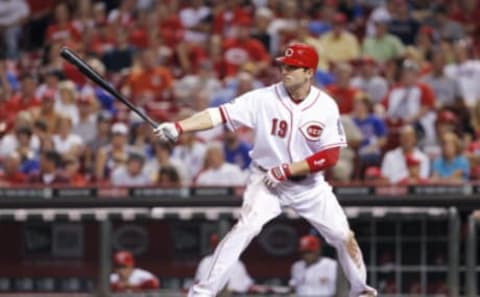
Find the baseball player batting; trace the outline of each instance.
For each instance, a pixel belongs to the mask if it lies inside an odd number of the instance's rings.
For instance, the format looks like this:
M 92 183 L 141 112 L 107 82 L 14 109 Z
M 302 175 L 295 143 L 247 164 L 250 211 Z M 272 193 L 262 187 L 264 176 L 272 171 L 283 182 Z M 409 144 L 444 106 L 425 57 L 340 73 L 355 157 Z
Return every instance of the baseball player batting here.
M 181 121 L 160 124 L 153 132 L 163 141 L 176 142 L 181 133 L 210 129 L 224 123 L 231 129 L 235 130 L 241 126 L 246 126 L 254 130 L 255 134 L 254 146 L 250 153 L 252 160 L 252 170 L 245 193 L 239 221 L 217 246 L 209 273 L 189 291 L 189 297 L 213 297 L 223 287 L 228 278 L 228 272 L 251 241 L 261 230 L 264 225 L 282 212 L 282 207 L 290 207 L 307 220 L 318 230 L 329 244 L 336 248 L 339 261 L 350 284 L 350 297 L 377 296 L 376 290 L 366 285 L 366 270 L 361 252 L 342 209 L 333 193 L 330 185 L 325 181 L 323 172 L 337 162 L 341 148 L 347 145 L 336 101 L 311 83 L 318 63 L 318 56 L 314 48 L 305 44 L 296 43 L 290 45 L 283 56 L 276 59 L 280 64 L 282 79 L 279 83 L 245 93 L 231 102 L 215 108 L 209 108 Z

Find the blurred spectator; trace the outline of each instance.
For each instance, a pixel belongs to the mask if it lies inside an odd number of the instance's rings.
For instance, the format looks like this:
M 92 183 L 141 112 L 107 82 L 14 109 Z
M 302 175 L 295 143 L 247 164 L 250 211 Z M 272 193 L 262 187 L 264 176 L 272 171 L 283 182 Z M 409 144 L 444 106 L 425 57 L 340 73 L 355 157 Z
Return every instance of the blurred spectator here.
M 152 183 L 150 179 L 144 171 L 145 157 L 138 153 L 129 153 L 128 157 L 125 165 L 116 167 L 112 172 L 111 177 L 111 181 L 112 185 L 117 186 L 123 186 L 127 187 L 132 186 L 144 186 L 148 185 Z
M 360 59 L 360 69 L 359 74 L 351 79 L 350 84 L 353 87 L 361 90 L 370 97 L 373 105 L 380 103 L 387 93 L 388 89 L 388 83 L 385 78 L 378 74 L 378 66 L 374 59 L 370 57 L 364 57 Z
M 388 32 L 388 19 L 383 19 L 379 18 L 374 22 L 376 30 L 374 35 L 367 37 L 363 40 L 362 48 L 363 54 L 371 57 L 378 62 L 383 63 L 389 60 L 399 57 L 403 54 L 405 49 L 403 44 L 401 40 L 396 36 Z
M 165 100 L 169 98 L 172 86 L 173 86 L 173 78 L 170 70 L 163 66 L 158 66 L 157 63 L 155 53 L 150 49 L 145 49 L 139 54 L 140 64 L 132 70 L 127 80 L 123 91 L 128 95 L 130 95 L 133 99 L 135 101 L 142 106 L 146 104 L 146 102 L 140 102 L 141 98 L 144 97 L 155 100 Z
M 73 124 L 76 124 L 78 121 L 79 114 L 78 108 L 76 104 L 77 98 L 79 97 L 75 85 L 71 80 L 65 80 L 59 83 L 58 90 L 58 98 L 55 98 L 54 106 L 55 112 L 56 112 L 64 116 L 69 116 Z
M 382 162 L 381 169 L 382 175 L 392 183 L 397 183 L 410 175 L 407 168 L 406 163 L 407 156 L 411 156 L 415 159 L 420 161 L 420 178 L 428 178 L 430 171 L 430 160 L 424 153 L 417 148 L 416 143 L 416 132 L 413 126 L 409 125 L 401 127 L 400 134 L 400 147 L 387 152 L 384 157 Z
M 349 32 L 345 28 L 347 19 L 344 14 L 340 13 L 334 16 L 332 30 L 322 35 L 321 40 L 324 49 L 325 57 L 330 63 L 347 62 L 358 58 L 360 53 L 360 49 L 358 41 L 356 36 Z
M 432 90 L 425 84 L 418 81 L 419 69 L 418 65 L 411 60 L 405 60 L 402 65 L 401 82 L 390 90 L 385 99 L 384 104 L 386 108 L 386 122 L 390 132 L 389 144 L 391 145 L 396 142 L 398 128 L 405 124 L 411 124 L 426 137 L 434 137 L 434 123 L 435 115 L 433 111 L 435 104 L 435 98 Z
M 7 109 L 12 113 L 17 113 L 21 111 L 26 110 L 33 107 L 37 107 L 41 105 L 39 98 L 35 94 L 37 86 L 37 81 L 32 75 L 28 74 L 23 74 L 20 78 L 20 91 L 15 95 L 9 99 L 7 105 Z
M 20 170 L 24 173 L 28 174 L 34 171 L 39 169 L 39 163 L 37 159 L 38 153 L 38 149 L 32 148 L 32 137 L 36 137 L 36 135 L 32 135 L 32 129 L 28 126 L 23 126 L 16 129 L 17 146 L 15 150 L 20 157 Z
M 426 184 L 429 182 L 428 178 L 422 177 L 421 174 L 421 161 L 413 156 L 414 155 L 407 155 L 405 159 L 405 164 L 408 173 L 407 176 L 398 182 L 399 185 L 411 185 Z
M 93 96 L 86 94 L 79 96 L 76 101 L 76 105 L 78 110 L 78 120 L 74 125 L 72 131 L 75 134 L 81 137 L 83 142 L 86 144 L 88 144 L 95 140 L 97 133 L 97 115 L 94 109 L 95 99 Z
M 108 15 L 107 19 L 108 23 L 115 27 L 124 29 L 128 27 L 133 21 L 133 17 L 137 0 L 121 0 L 119 6 L 111 10 Z
M 253 76 L 258 76 L 263 73 L 270 65 L 271 61 L 270 56 L 261 42 L 255 39 L 250 36 L 250 28 L 252 20 L 249 18 L 244 18 L 238 20 L 234 28 L 235 33 L 232 38 L 224 39 L 222 44 L 223 54 L 222 66 L 220 74 L 220 77 L 226 77 L 228 78 L 236 75 L 242 68 L 247 69 L 251 72 Z
M 206 145 L 196 140 L 194 133 L 182 133 L 179 138 L 178 145 L 175 146 L 171 155 L 175 158 L 183 161 L 188 169 L 186 172 L 187 173 L 186 180 L 190 184 L 197 175 L 203 167 L 206 150 Z
M 119 28 L 114 28 L 115 44 L 114 42 L 113 47 L 106 50 L 105 51 L 102 57 L 102 61 L 105 65 L 106 69 L 110 72 L 117 73 L 123 70 L 128 69 L 132 66 L 135 50 L 132 45 L 128 43 L 128 34 L 126 31 Z M 107 38 L 109 33 L 108 27 L 104 26 L 105 27 L 100 28 L 100 32 L 106 35 L 104 38 Z
M 242 71 L 237 73 L 236 77 L 228 79 L 225 83 L 225 87 L 212 95 L 212 99 L 210 103 L 210 107 L 216 107 L 222 104 L 229 102 L 233 99 L 241 95 L 246 92 L 263 86 L 261 82 L 255 79 L 252 74 Z
M 9 155 L 4 157 L 1 162 L 2 166 L 2 170 L 0 172 L 0 187 L 6 187 L 24 184 L 28 177 L 20 170 L 21 161 L 21 157 L 18 153 L 14 152 Z
M 188 167 L 184 162 L 185 161 L 171 156 L 173 147 L 170 145 L 159 141 L 155 141 L 153 146 L 154 152 L 154 157 L 147 162 L 144 167 L 145 174 L 150 178 L 152 182 L 159 182 L 160 178 L 159 174 L 163 167 L 170 167 L 174 169 L 178 178 L 178 182 L 184 184 L 186 180 L 187 173 Z M 167 175 L 170 173 L 165 170 L 163 173 Z
M 286 0 L 284 1 L 280 1 L 278 4 L 274 19 L 270 23 L 267 31 L 270 35 L 271 41 L 271 46 L 268 50 L 272 56 L 277 56 L 283 49 L 283 45 L 288 44 L 289 39 L 296 35 L 295 31 L 297 27 L 298 21 L 298 8 L 297 1 L 293 0 Z
M 420 23 L 412 17 L 411 12 L 409 9 L 407 1 L 403 0 L 397 1 L 395 3 L 395 11 L 388 25 L 388 31 L 392 34 L 397 36 L 401 40 L 403 44 L 408 45 L 413 45 L 418 32 L 420 27 Z
M 462 154 L 463 148 L 461 141 L 456 134 L 450 132 L 442 135 L 441 141 L 442 143 L 442 154 L 432 162 L 432 179 L 437 182 L 456 183 L 461 183 L 469 180 L 470 168 L 468 159 Z
M 251 36 L 261 42 L 264 48 L 268 51 L 270 51 L 272 44 L 272 38 L 268 31 L 269 26 L 274 18 L 273 12 L 269 8 L 265 7 L 262 7 L 255 10 L 254 22 L 254 26 L 252 30 Z M 229 3 L 231 2 L 226 2 Z M 244 17 L 246 16 L 241 16 Z
M 32 113 L 34 121 L 41 121 L 46 123 L 48 133 L 55 133 L 60 121 L 61 115 L 55 111 L 55 90 L 46 90 L 43 94 L 41 98 L 41 105 L 38 107 L 34 107 L 30 109 L 31 115 Z
M 227 38 L 232 37 L 233 24 L 240 19 L 247 17 L 249 17 L 249 13 L 248 9 L 244 8 L 244 4 L 240 1 L 226 1 L 224 2 L 218 2 L 217 7 L 213 7 L 212 13 L 214 14 L 213 25 L 213 33 Z M 257 14 L 260 9 L 257 9 L 256 12 Z
M 49 185 L 62 184 L 66 184 L 70 182 L 70 180 L 61 170 L 61 156 L 56 151 L 46 150 L 41 153 L 40 160 L 40 171 L 30 174 L 28 180 L 29 183 Z
M 448 17 L 448 13 L 446 5 L 440 4 L 433 8 L 433 19 L 432 26 L 435 30 L 438 36 L 438 38 L 451 40 L 453 41 L 457 41 L 464 38 L 464 32 L 462 26 L 458 23 Z
M 341 115 L 348 114 L 352 113 L 354 102 L 354 98 L 360 94 L 360 90 L 350 85 L 351 75 L 352 77 L 353 70 L 350 64 L 344 63 L 340 63 L 335 66 L 334 70 L 335 76 L 335 83 L 326 87 L 326 91 L 334 98 L 337 103 Z
M 58 123 L 57 129 L 58 133 L 53 135 L 53 139 L 55 151 L 62 155 L 72 155 L 78 157 L 83 152 L 84 144 L 85 146 L 83 139 L 78 135 L 72 133 L 72 120 L 67 117 L 61 117 Z
M 81 34 L 78 30 L 72 23 L 69 9 L 66 3 L 60 1 L 55 7 L 54 15 L 55 21 L 48 26 L 46 34 L 46 40 L 48 43 L 57 42 L 65 42 L 73 40 L 77 41 L 81 39 Z
M 97 151 L 95 163 L 95 176 L 99 182 L 109 178 L 112 171 L 126 163 L 129 153 L 134 151 L 128 144 L 128 127 L 123 123 L 118 122 L 111 126 L 111 132 L 112 136 L 110 142 L 103 146 Z
M 159 289 L 160 285 L 158 278 L 148 271 L 135 267 L 135 259 L 131 252 L 125 251 L 119 251 L 114 254 L 113 259 L 114 271 L 110 276 L 110 287 L 113 292 L 138 292 L 155 289 Z
M 182 181 L 178 172 L 176 168 L 172 166 L 164 166 L 160 168 L 158 173 L 158 177 L 155 184 L 156 185 L 160 187 L 179 187 L 182 185 Z
M 77 187 L 83 187 L 87 185 L 88 183 L 86 176 L 80 172 L 80 163 L 78 157 L 75 156 L 71 154 L 66 154 L 62 159 L 63 166 L 65 175 L 69 178 L 70 182 L 71 185 Z
M 194 0 L 192 1 L 185 2 L 186 6 L 179 10 L 179 14 L 180 20 L 182 24 L 186 29 L 184 40 L 188 42 L 197 43 L 201 43 L 205 41 L 208 37 L 208 31 L 211 30 L 206 18 L 211 18 L 211 12 L 209 7 L 205 5 L 203 0 Z
M 239 166 L 235 164 L 226 163 L 223 148 L 220 144 L 216 143 L 209 145 L 205 155 L 205 161 L 203 170 L 198 175 L 194 183 L 199 186 L 240 186 L 245 184 L 245 176 Z
M 376 31 L 375 23 L 379 21 L 379 20 L 387 22 L 391 20 L 392 16 L 395 12 L 397 3 L 405 0 L 387 0 L 385 1 L 381 1 L 382 3 L 374 8 L 369 17 L 366 28 L 366 35 L 370 37 L 375 35 Z
M 423 78 L 423 80 L 433 91 L 435 95 L 436 101 L 436 106 L 438 110 L 445 107 L 452 107 L 463 104 L 459 86 L 458 82 L 454 79 L 445 75 L 445 71 L 444 70 L 447 63 L 446 57 L 444 52 L 440 50 L 433 51 L 432 64 L 432 69 L 430 74 Z
M 321 256 L 321 244 L 319 238 L 313 235 L 307 235 L 300 238 L 299 245 L 299 250 L 302 259 L 295 262 L 291 268 L 291 276 L 289 284 L 298 296 L 320 296 L 331 297 L 336 296 L 337 288 L 338 265 L 335 260 Z
M 363 173 L 363 180 L 368 184 L 380 185 L 389 183 L 389 181 L 384 177 L 383 176 L 380 167 L 374 166 L 369 166 L 371 167 L 367 167 Z
M 6 57 L 10 59 L 18 58 L 19 54 L 19 47 L 18 45 L 22 32 L 23 25 L 30 13 L 29 7 L 25 0 L 17 0 L 13 1 L 0 1 L 0 30 L 2 38 L 1 43 L 2 47 L 4 46 L 6 50 Z
M 450 64 L 445 67 L 445 74 L 449 77 L 457 81 L 460 87 L 461 96 L 466 106 L 472 108 L 480 98 L 480 85 L 478 82 L 480 79 L 480 61 L 473 59 L 469 53 L 471 44 L 467 40 L 462 40 L 455 43 L 454 49 L 455 57 L 455 62 Z
M 247 271 L 244 263 L 240 259 L 232 266 L 226 285 L 225 290 L 231 293 L 248 293 L 254 284 L 254 281 Z M 210 253 L 200 260 L 195 275 L 194 279 L 196 283 L 197 282 L 207 277 L 210 272 L 210 268 L 214 259 L 213 251 L 219 242 L 219 238 L 217 234 L 211 234 L 209 240 L 210 249 Z
M 359 159 L 358 169 L 361 174 L 368 166 L 378 166 L 380 165 L 383 149 L 386 143 L 386 127 L 383 120 L 372 113 L 372 106 L 369 98 L 365 95 L 360 95 L 355 98 L 352 117 L 353 120 L 362 133 L 362 140 L 357 151 Z
M 40 140 L 36 135 L 32 135 L 31 124 L 31 119 L 30 115 L 26 112 L 22 112 L 18 114 L 15 120 L 13 131 L 3 136 L 0 140 L 0 158 L 9 155 L 14 152 L 17 151 L 20 146 L 22 139 L 22 135 L 26 134 L 33 137 L 29 137 L 29 146 L 30 150 L 34 151 L 38 151 L 40 144 Z
M 331 177 L 334 181 L 345 182 L 350 182 L 353 176 L 355 167 L 355 152 L 362 140 L 363 136 L 360 130 L 349 115 L 342 115 L 341 118 L 342 126 L 344 127 L 345 137 L 346 137 L 348 146 L 341 149 L 339 159 L 336 164 L 331 170 Z
M 252 147 L 247 143 L 239 139 L 235 132 L 225 129 L 224 136 L 224 145 L 225 161 L 229 163 L 238 165 L 242 170 L 246 169 L 250 166 L 251 160 L 249 153 Z

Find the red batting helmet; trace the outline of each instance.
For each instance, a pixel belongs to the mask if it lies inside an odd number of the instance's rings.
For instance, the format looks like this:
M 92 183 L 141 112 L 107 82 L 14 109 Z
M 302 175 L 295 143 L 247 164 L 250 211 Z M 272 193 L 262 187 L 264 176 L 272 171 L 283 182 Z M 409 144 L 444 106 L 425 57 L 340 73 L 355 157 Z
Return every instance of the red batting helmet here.
M 314 252 L 319 251 L 321 246 L 319 238 L 313 235 L 307 235 L 300 238 L 299 247 L 299 251 L 302 252 Z
M 135 263 L 134 257 L 133 257 L 132 253 L 131 253 L 127 251 L 120 251 L 114 254 L 114 262 L 115 266 L 124 266 L 133 267 Z
M 315 48 L 307 44 L 299 43 L 294 43 L 289 45 L 285 51 L 284 56 L 278 57 L 275 60 L 279 62 L 288 65 L 316 69 L 318 65 L 319 58 Z

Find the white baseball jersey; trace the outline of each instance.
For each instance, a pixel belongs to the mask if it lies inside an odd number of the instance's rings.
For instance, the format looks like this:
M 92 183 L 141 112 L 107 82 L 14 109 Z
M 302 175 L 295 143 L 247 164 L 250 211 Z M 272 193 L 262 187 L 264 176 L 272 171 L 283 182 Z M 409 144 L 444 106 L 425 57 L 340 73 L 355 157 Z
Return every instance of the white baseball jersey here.
M 158 288 L 159 284 L 158 278 L 148 271 L 139 268 L 135 268 L 132 272 L 128 280 L 129 285 L 132 290 L 142 290 Z M 118 273 L 112 273 L 110 276 L 110 284 L 114 291 L 117 291 L 117 285 L 120 281 L 120 277 L 119 277 Z
M 220 107 L 229 128 L 234 130 L 242 126 L 246 126 L 255 130 L 254 146 L 250 154 L 254 163 L 264 168 L 268 169 L 283 163 L 290 163 L 303 160 L 316 152 L 333 147 L 346 147 L 346 140 L 337 105 L 334 99 L 316 87 L 312 86 L 310 92 L 306 98 L 298 104 L 290 98 L 282 82 L 268 87 L 251 91 Z M 323 181 L 323 174 L 312 174 L 307 177 Z
M 301 260 L 294 263 L 291 269 L 291 277 L 289 285 L 294 288 L 297 295 L 300 296 L 334 297 L 336 293 L 337 283 L 337 262 L 333 259 L 322 257 L 315 263 L 307 266 L 305 261 Z
M 228 274 L 227 289 L 234 292 L 243 293 L 247 292 L 250 287 L 254 284 L 254 282 L 248 273 L 246 269 L 244 264 L 239 260 L 235 264 Z M 210 271 L 213 259 L 213 255 L 208 255 L 203 258 L 200 262 L 195 275 L 195 281 L 205 279 Z

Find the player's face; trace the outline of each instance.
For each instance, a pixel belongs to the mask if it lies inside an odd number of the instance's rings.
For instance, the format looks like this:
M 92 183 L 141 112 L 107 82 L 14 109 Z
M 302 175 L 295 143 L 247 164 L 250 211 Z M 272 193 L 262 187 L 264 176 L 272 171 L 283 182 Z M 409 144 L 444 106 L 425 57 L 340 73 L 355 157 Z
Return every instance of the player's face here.
M 283 64 L 280 67 L 282 78 L 284 84 L 287 89 L 300 87 L 308 83 L 312 75 L 312 71 L 309 69 Z

